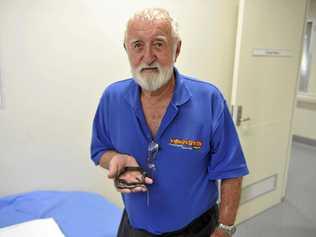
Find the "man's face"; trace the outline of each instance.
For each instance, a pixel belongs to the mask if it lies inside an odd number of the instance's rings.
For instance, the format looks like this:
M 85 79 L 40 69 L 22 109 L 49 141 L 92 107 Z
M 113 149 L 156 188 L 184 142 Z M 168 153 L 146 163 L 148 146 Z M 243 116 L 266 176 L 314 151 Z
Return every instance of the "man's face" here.
M 158 89 L 169 81 L 172 76 L 173 70 L 173 65 L 179 50 L 173 48 L 181 46 L 174 46 L 174 40 L 172 37 L 170 24 L 165 20 L 148 21 L 137 19 L 129 23 L 125 44 L 129 59 L 133 75 L 137 83 L 145 90 L 153 91 Z

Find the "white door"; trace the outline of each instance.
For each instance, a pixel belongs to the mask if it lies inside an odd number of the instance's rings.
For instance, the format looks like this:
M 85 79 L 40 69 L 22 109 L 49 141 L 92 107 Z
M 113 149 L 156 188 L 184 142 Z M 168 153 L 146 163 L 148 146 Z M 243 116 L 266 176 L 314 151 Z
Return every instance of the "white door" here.
M 289 159 L 289 150 L 291 143 L 291 126 L 301 54 L 306 4 L 306 0 L 241 0 L 240 4 L 236 46 L 232 99 L 232 105 L 241 106 L 242 112 L 238 124 L 238 131 L 251 174 L 244 178 L 241 205 L 237 221 L 241 222 L 280 202 L 285 195 L 286 182 Z M 236 121 L 237 113 L 233 112 Z

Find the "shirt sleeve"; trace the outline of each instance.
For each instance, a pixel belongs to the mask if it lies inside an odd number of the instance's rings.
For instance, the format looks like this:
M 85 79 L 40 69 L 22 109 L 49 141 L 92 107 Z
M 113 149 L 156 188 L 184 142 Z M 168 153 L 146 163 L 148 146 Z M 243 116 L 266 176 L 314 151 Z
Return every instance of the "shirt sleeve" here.
M 210 180 L 217 180 L 222 179 L 235 178 L 247 175 L 249 173 L 241 146 L 235 126 L 233 122 L 225 101 L 223 100 L 219 107 L 221 108 L 219 112 L 215 123 L 214 124 L 213 131 L 211 139 L 211 155 L 208 167 L 208 176 Z
M 113 150 L 114 148 L 111 141 L 109 134 L 108 127 L 109 121 L 109 117 L 108 110 L 109 112 L 108 101 L 108 96 L 104 93 L 100 101 L 93 121 L 92 132 L 92 139 L 90 149 L 91 158 L 95 165 L 99 165 L 100 160 L 102 155 L 108 150 Z

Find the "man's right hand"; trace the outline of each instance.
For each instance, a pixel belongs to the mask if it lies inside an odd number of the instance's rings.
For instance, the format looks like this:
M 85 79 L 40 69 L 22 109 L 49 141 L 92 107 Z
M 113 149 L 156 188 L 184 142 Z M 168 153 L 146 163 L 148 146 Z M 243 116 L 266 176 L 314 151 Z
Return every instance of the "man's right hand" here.
M 112 158 L 109 163 L 109 167 L 108 168 L 109 172 L 108 174 L 108 178 L 113 179 L 117 178 L 117 177 L 122 170 L 126 167 L 139 167 L 139 166 L 135 158 L 131 156 L 123 154 L 117 154 L 112 157 Z M 121 175 L 120 178 L 125 180 L 129 183 L 132 182 L 136 182 L 142 179 L 143 178 L 141 173 L 137 171 L 130 171 Z M 144 187 L 136 187 L 132 189 L 117 189 L 117 191 L 122 193 L 141 192 L 146 192 L 147 190 L 146 186 L 142 186 Z M 145 177 L 145 181 L 144 179 L 145 184 L 152 184 L 153 180 L 147 177 Z

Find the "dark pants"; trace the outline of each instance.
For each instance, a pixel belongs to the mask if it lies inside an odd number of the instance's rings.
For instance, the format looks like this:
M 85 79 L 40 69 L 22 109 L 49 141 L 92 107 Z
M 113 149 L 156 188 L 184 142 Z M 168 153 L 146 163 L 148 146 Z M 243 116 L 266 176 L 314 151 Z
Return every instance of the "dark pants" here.
M 182 229 L 177 231 L 167 233 L 160 235 L 156 235 L 143 230 L 134 229 L 130 224 L 128 218 L 126 211 L 124 210 L 118 232 L 117 237 L 210 237 L 211 233 L 213 233 L 218 224 L 218 206 L 216 205 L 210 209 L 199 217 L 194 220 L 188 225 Z

